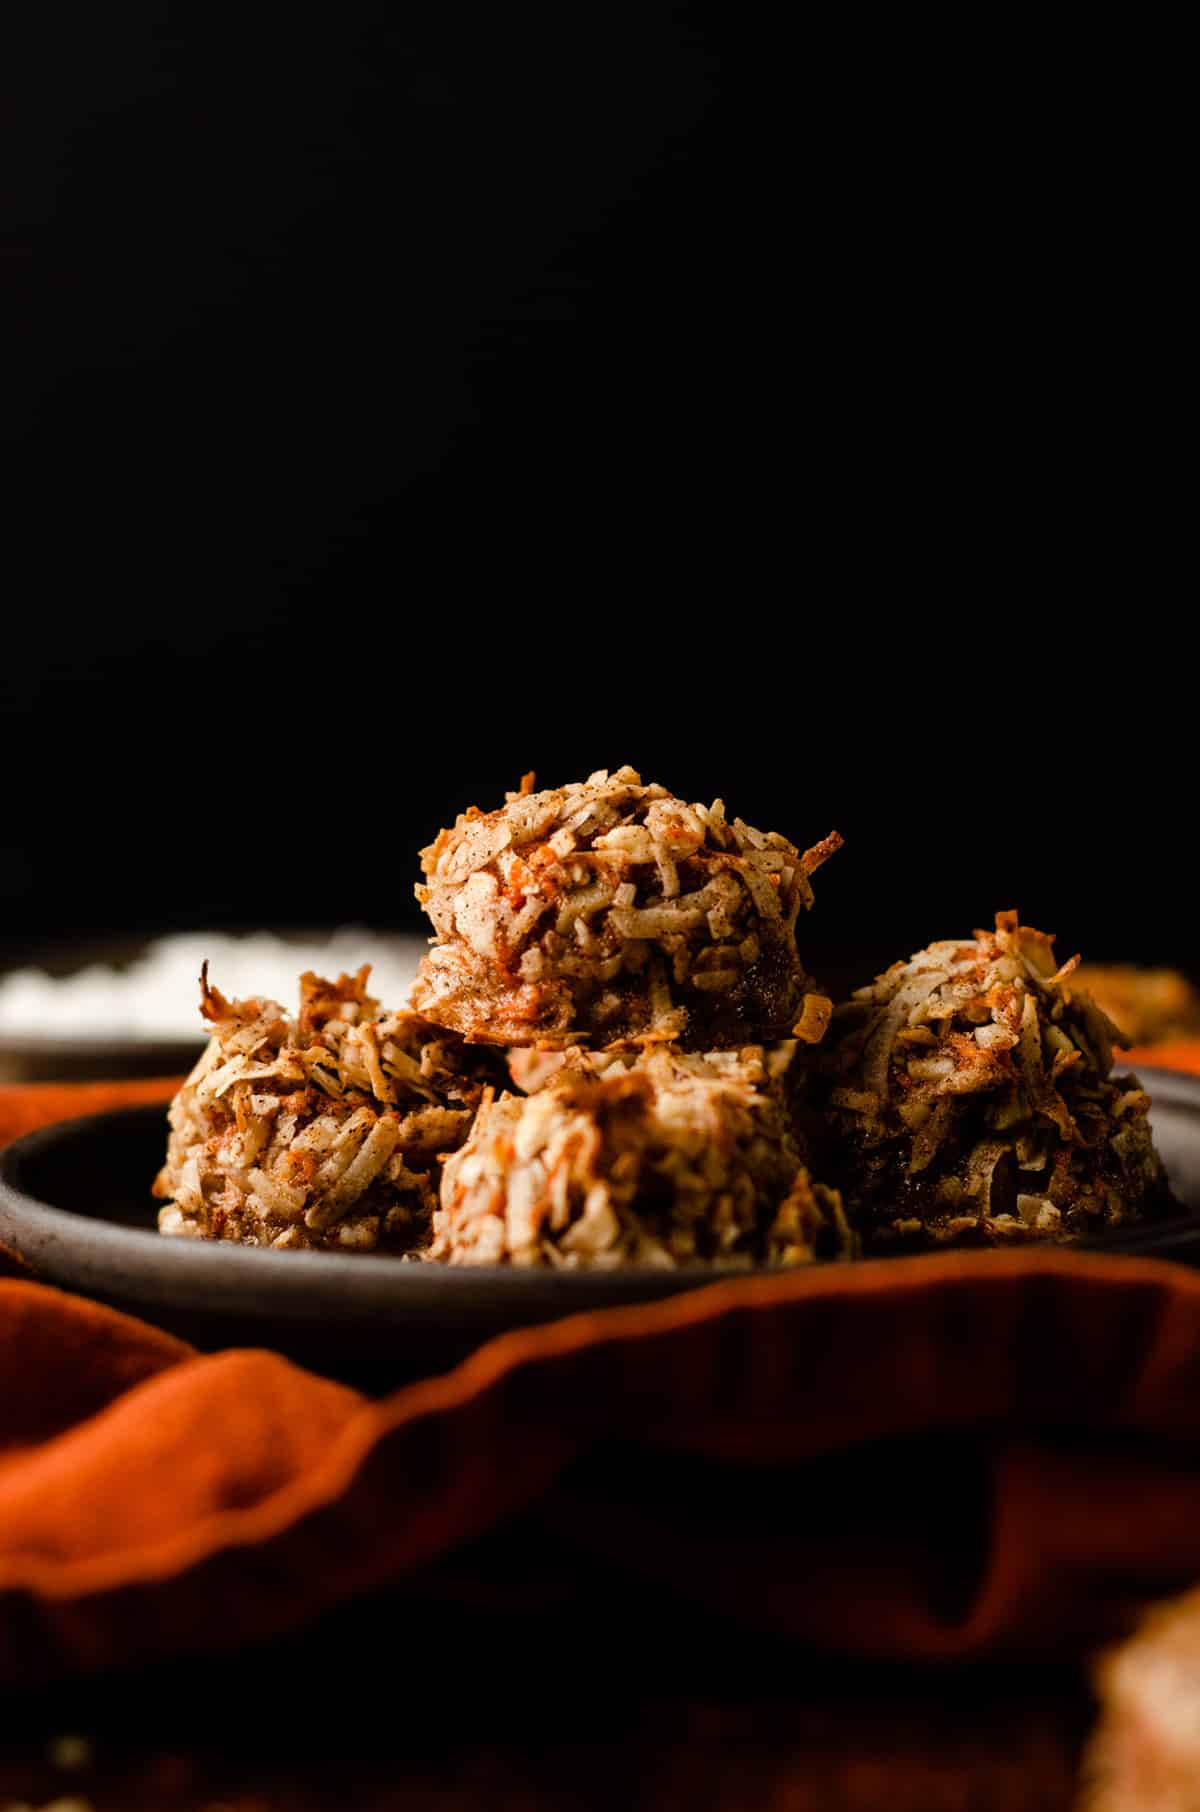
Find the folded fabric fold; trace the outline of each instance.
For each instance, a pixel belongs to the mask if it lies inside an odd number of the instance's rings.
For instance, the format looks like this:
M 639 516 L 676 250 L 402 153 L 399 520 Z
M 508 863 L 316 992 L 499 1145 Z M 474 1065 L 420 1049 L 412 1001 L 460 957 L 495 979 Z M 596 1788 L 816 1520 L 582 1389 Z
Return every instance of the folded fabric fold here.
M 746 1623 L 848 1654 L 946 1659 L 1000 1652 L 1071 1652 L 1118 1629 L 1130 1603 L 1200 1577 L 1200 1276 L 1161 1262 L 1036 1250 L 881 1261 L 737 1279 L 659 1303 L 579 1316 L 491 1341 L 455 1370 L 373 1401 L 260 1350 L 202 1355 L 153 1327 L 31 1281 L 0 1281 L 0 1680 L 22 1681 L 274 1635 L 354 1596 L 397 1581 L 435 1590 L 439 1570 L 486 1534 L 491 1565 L 513 1544 L 527 1569 L 546 1548 L 546 1589 L 569 1590 L 565 1556 L 589 1576 L 651 1581 Z

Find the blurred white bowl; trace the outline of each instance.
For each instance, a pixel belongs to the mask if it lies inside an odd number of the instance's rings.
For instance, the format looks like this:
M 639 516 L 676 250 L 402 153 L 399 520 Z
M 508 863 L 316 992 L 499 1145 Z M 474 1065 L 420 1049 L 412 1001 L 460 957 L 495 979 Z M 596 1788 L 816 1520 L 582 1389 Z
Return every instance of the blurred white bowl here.
M 390 1007 L 406 1000 L 426 940 L 417 936 L 378 932 L 354 926 L 312 934 L 186 932 L 154 940 L 125 965 L 94 963 L 63 975 L 25 966 L 0 977 L 0 1075 L 9 1079 L 86 1074 L 171 1073 L 187 1063 L 207 1036 L 199 1011 L 199 978 L 202 962 L 208 960 L 210 980 L 228 997 L 260 995 L 277 1000 L 290 1012 L 297 1006 L 299 973 L 309 968 L 330 976 L 371 963 L 370 991 Z

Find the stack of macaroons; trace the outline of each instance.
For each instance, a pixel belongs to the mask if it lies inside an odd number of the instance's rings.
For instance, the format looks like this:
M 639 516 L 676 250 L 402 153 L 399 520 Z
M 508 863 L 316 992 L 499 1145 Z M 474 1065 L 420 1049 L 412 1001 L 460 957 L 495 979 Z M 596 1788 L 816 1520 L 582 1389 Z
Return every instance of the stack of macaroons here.
M 722 802 L 689 805 L 626 767 L 538 793 L 530 775 L 496 812 L 464 814 L 422 854 L 427 883 L 417 890 L 439 933 L 418 972 L 412 999 L 423 1014 L 473 1039 L 508 1047 L 512 1078 L 524 1092 L 484 1101 L 465 1146 L 447 1163 L 430 1256 L 452 1262 L 585 1265 L 805 1263 L 820 1253 L 850 1256 L 855 1244 L 836 1195 L 810 1179 L 796 1106 L 798 1048 L 821 1039 L 833 1008 L 806 973 L 795 942 L 798 915 L 813 902 L 810 875 L 842 842 L 835 834 L 803 853 L 785 838 L 728 817 Z
M 297 1020 L 269 1001 L 226 1002 L 205 980 L 203 1008 L 216 1036 L 173 1105 L 169 1160 L 158 1181 L 162 1231 L 274 1245 L 377 1251 L 458 1264 L 582 1267 L 784 1264 L 941 1244 L 1066 1238 L 1165 1208 L 1171 1202 L 1137 1082 L 1111 1076 L 1111 1026 L 1055 965 L 1049 939 L 1000 914 L 995 932 L 931 946 L 837 1008 L 812 982 L 796 946 L 798 914 L 812 905 L 811 875 L 842 843 L 834 833 L 807 850 L 728 815 L 722 802 L 688 805 L 627 767 L 538 793 L 531 774 L 494 812 L 467 811 L 422 854 L 426 882 L 416 889 L 436 928 L 405 1009 L 387 1013 L 365 993 L 366 971 L 333 984 L 305 975 Z

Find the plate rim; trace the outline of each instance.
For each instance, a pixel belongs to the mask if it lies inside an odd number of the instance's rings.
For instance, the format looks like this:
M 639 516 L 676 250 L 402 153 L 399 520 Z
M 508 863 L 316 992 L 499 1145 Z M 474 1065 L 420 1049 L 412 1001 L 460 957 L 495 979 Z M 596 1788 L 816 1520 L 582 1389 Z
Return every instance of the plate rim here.
M 342 1321 L 351 1283 L 355 1305 L 428 1312 L 431 1320 L 450 1310 L 498 1309 L 497 1292 L 503 1292 L 516 1313 L 525 1300 L 541 1305 L 549 1295 L 562 1296 L 563 1313 L 631 1302 L 746 1277 L 785 1274 L 796 1267 L 718 1265 L 566 1270 L 496 1265 L 432 1265 L 394 1255 L 300 1251 L 283 1254 L 222 1241 L 165 1238 L 156 1231 L 126 1226 L 44 1202 L 24 1188 L 13 1172 L 65 1137 L 84 1139 L 98 1127 L 136 1126 L 166 1116 L 167 1101 L 120 1106 L 55 1122 L 23 1135 L 0 1151 L 0 1233 L 18 1254 L 34 1262 L 44 1247 L 70 1247 L 74 1255 L 66 1270 L 111 1294 L 123 1260 L 129 1294 L 141 1301 L 144 1287 L 160 1282 L 165 1269 L 179 1286 L 185 1278 L 204 1294 L 196 1307 L 310 1320 L 320 1296 Z M 180 1306 L 179 1289 L 152 1288 L 152 1299 Z M 109 1264 L 88 1263 L 88 1247 Z M 78 1245 L 81 1224 L 87 1231 L 87 1241 Z

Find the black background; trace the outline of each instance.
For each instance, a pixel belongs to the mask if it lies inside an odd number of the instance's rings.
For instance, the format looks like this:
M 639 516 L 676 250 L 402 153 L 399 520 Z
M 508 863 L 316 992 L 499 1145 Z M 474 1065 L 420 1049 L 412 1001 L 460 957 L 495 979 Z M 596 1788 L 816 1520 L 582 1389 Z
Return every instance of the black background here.
M 1177 404 L 1182 246 L 1154 172 L 1158 126 L 1075 45 L 919 42 L 910 23 L 776 37 L 761 21 L 650 0 L 639 9 L 346 7 L 247 20 L 144 5 L 36 23 L 9 60 L 17 130 L 2 272 L 16 324 L 4 415 L 10 445 L 0 905 L 10 955 L 48 937 L 198 924 L 415 923 L 415 850 L 462 805 L 491 803 L 529 766 L 549 785 L 619 762 L 807 842 L 838 826 L 848 847 L 822 874 L 806 952 L 815 965 L 872 967 L 1010 906 L 1091 954 L 1193 962 L 1191 573 Z

